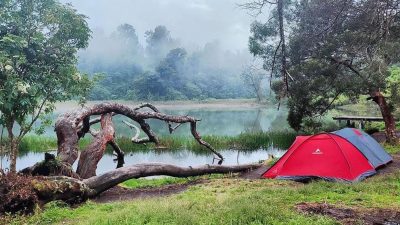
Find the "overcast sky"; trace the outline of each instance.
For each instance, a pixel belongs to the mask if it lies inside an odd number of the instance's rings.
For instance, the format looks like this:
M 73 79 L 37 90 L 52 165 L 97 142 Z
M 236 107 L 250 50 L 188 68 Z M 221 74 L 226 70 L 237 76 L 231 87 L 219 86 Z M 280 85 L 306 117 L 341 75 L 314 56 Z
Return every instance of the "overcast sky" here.
M 103 30 L 107 33 L 111 33 L 119 25 L 123 23 L 128 23 L 134 26 L 139 36 L 140 42 L 144 44 L 144 32 L 159 25 L 164 25 L 170 30 L 173 37 L 179 39 L 186 47 L 193 48 L 201 47 L 206 43 L 218 40 L 224 49 L 234 51 L 247 49 L 250 25 L 254 18 L 247 14 L 245 10 L 239 8 L 237 4 L 247 0 L 61 0 L 65 3 L 70 3 L 82 13 L 89 17 L 89 25 L 94 30 L 99 29 Z

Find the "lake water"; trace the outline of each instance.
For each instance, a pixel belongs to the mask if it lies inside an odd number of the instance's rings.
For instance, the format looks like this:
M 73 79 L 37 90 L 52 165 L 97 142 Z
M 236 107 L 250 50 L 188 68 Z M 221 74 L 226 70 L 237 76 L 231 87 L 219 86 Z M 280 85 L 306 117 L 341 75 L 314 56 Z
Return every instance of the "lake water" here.
M 156 162 L 172 164 L 179 166 L 199 166 L 207 164 L 215 164 L 218 162 L 213 162 L 213 155 L 199 155 L 187 150 L 180 150 L 182 151 L 166 152 L 159 152 L 155 151 L 127 153 L 125 157 L 125 165 L 132 165 L 142 163 Z M 219 151 L 225 158 L 223 165 L 234 165 L 259 162 L 261 160 L 266 160 L 269 154 L 275 157 L 281 157 L 285 151 L 271 147 L 268 149 L 261 149 L 249 152 L 245 152 L 236 150 L 227 150 Z M 34 163 L 42 161 L 44 158 L 44 153 L 29 152 L 19 156 L 17 162 L 17 171 L 33 165 Z M 117 164 L 112 160 L 116 157 L 111 154 L 105 154 L 98 164 L 97 174 L 101 174 L 108 171 L 115 169 Z M 7 158 L 3 157 L 1 161 L 2 168 L 7 168 L 9 163 Z M 76 169 L 76 163 L 72 166 Z M 57 152 L 49 152 L 54 154 Z
M 286 119 L 287 112 L 285 108 L 282 108 L 278 111 L 276 106 L 232 105 L 211 105 L 204 104 L 200 105 L 195 105 L 175 107 L 174 105 L 160 107 L 161 112 L 174 115 L 189 115 L 202 120 L 198 124 L 198 130 L 201 135 L 219 135 L 234 136 L 244 132 L 250 132 L 287 129 L 288 125 Z M 160 162 L 184 166 L 195 166 L 213 163 L 213 155 L 199 155 L 187 150 L 180 150 L 178 151 L 154 151 L 127 153 L 125 159 L 125 165 L 150 162 Z M 224 165 L 229 165 L 258 162 L 260 160 L 265 160 L 269 154 L 279 157 L 285 152 L 272 146 L 267 149 L 261 149 L 249 152 L 240 151 L 227 149 L 219 152 L 225 157 Z M 27 152 L 18 156 L 17 169 L 19 170 L 43 160 L 44 153 Z M 116 130 L 116 136 L 132 137 L 133 131 L 121 122 L 128 118 L 120 116 L 115 116 L 113 120 Z M 106 153 L 99 163 L 97 171 L 98 174 L 114 169 L 117 165 L 113 160 L 114 156 Z M 152 128 L 159 136 L 170 135 L 165 122 L 153 120 L 148 121 Z M 172 135 L 179 136 L 191 136 L 190 130 L 187 123 L 178 128 Z M 77 107 L 76 105 L 62 105 L 57 108 L 56 112 L 52 117 L 54 122 L 58 114 Z M 48 127 L 43 136 L 55 137 L 54 127 Z M 1 161 L 2 168 L 7 168 L 9 163 L 4 156 Z
M 197 125 L 198 130 L 201 135 L 207 135 L 234 136 L 243 132 L 254 131 L 281 130 L 289 127 L 286 119 L 287 109 L 282 107 L 278 112 L 276 105 L 263 106 L 243 104 L 244 105 L 232 105 L 230 108 L 229 105 L 201 104 L 193 104 L 186 106 L 174 107 L 174 105 L 169 105 L 160 107 L 160 112 L 172 115 L 189 115 L 201 120 Z M 113 118 L 114 125 L 116 129 L 116 135 L 119 136 L 131 137 L 134 133 L 121 121 L 124 120 L 136 124 L 128 118 L 118 115 Z M 159 135 L 170 135 L 165 122 L 152 119 L 149 119 L 148 122 L 154 131 Z M 189 124 L 184 124 L 175 131 L 173 135 L 180 136 L 191 136 Z M 56 111 L 51 117 L 52 121 L 56 121 L 58 115 L 68 110 L 65 108 L 76 108 L 76 105 L 60 105 Z M 44 136 L 55 136 L 54 128 L 54 124 L 46 128 Z

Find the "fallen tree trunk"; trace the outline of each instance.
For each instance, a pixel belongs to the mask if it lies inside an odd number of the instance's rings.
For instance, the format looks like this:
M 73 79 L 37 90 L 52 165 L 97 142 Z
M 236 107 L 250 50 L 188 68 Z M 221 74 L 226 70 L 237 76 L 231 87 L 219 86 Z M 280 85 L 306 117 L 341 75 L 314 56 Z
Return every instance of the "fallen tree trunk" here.
M 131 166 L 119 168 L 101 175 L 83 180 L 83 183 L 89 187 L 93 191 L 92 194 L 96 195 L 116 185 L 129 179 L 143 177 L 163 175 L 175 177 L 186 177 L 197 176 L 207 174 L 213 174 L 217 173 L 221 174 L 242 172 L 255 169 L 261 166 L 261 164 L 248 164 L 233 166 L 209 165 L 202 166 L 198 167 L 181 167 L 169 164 L 157 163 L 148 163 L 144 164 L 139 164 Z
M 187 177 L 218 173 L 219 174 L 234 173 L 243 172 L 259 168 L 262 164 L 252 164 L 232 166 L 208 165 L 197 167 L 181 167 L 169 164 L 155 163 L 150 163 L 146 164 L 139 164 L 116 169 L 101 175 L 82 180 L 75 178 L 63 176 L 38 177 L 22 175 L 17 175 L 12 173 L 6 174 L 0 174 L 0 199 L 3 199 L 0 203 L 0 214 L 7 212 L 16 212 L 21 211 L 28 213 L 33 210 L 36 203 L 44 203 L 56 200 L 61 200 L 72 204 L 79 203 L 96 196 L 105 191 L 129 179 L 160 175 L 164 175 L 176 177 Z M 27 200 L 24 196 L 29 197 L 29 208 L 27 208 Z

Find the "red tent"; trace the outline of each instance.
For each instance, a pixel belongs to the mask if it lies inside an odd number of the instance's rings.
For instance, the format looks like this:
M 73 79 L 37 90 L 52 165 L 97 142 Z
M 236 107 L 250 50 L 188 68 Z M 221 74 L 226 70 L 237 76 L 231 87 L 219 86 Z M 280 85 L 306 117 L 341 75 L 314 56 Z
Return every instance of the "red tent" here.
M 324 133 L 311 136 L 298 136 L 295 141 L 284 156 L 267 171 L 263 175 L 264 178 L 274 178 L 298 180 L 302 180 L 316 177 L 326 179 L 353 181 L 360 180 L 368 176 L 372 175 L 377 172 L 367 159 L 356 147 L 343 137 L 330 133 Z

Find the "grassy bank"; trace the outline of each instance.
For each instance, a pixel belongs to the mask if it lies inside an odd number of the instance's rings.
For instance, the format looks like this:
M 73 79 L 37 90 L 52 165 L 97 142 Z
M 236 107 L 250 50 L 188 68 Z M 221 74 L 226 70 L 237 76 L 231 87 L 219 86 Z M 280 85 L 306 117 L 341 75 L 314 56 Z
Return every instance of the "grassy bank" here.
M 26 223 L 31 224 L 337 224 L 338 222 L 325 216 L 307 215 L 297 212 L 295 208 L 296 204 L 304 202 L 313 202 L 333 204 L 341 206 L 363 209 L 372 208 L 389 208 L 395 210 L 400 210 L 400 171 L 389 175 L 372 177 L 363 182 L 353 184 L 316 181 L 308 184 L 304 184 L 287 181 L 271 180 L 245 180 L 227 177 L 219 177 L 211 179 L 209 183 L 193 186 L 183 193 L 166 197 L 160 197 L 130 201 L 102 204 L 88 202 L 77 208 L 72 208 L 54 203 L 48 204 L 43 212 L 38 212 L 32 217 L 19 217 L 12 222 L 18 224 Z M 182 182 L 179 177 L 178 182 Z
M 53 202 L 46 205 L 43 210 L 39 209 L 34 215 L 25 217 L 18 216 L 13 218 L 9 217 L 0 222 L 11 224 L 338 224 L 338 221 L 326 216 L 304 214 L 296 210 L 296 205 L 302 203 L 323 203 L 332 204 L 340 208 L 345 207 L 359 210 L 382 209 L 400 210 L 400 170 L 389 174 L 379 174 L 359 183 L 337 183 L 322 181 L 316 181 L 306 184 L 289 181 L 260 179 L 254 180 L 239 179 L 232 175 L 219 175 L 185 178 L 172 178 L 168 177 L 155 180 L 135 179 L 124 182 L 122 186 L 132 188 L 155 188 L 171 184 L 182 184 L 201 179 L 207 179 L 209 182 L 196 185 L 181 193 L 165 197 L 158 197 L 141 199 L 103 204 L 88 202 L 76 208 L 71 208 L 62 203 Z M 399 154 L 400 146 L 385 146 L 386 150 L 392 154 Z
M 283 149 L 288 148 L 295 138 L 296 134 L 294 132 L 284 131 L 278 132 L 269 132 L 247 133 L 243 133 L 237 136 L 204 136 L 203 139 L 209 143 L 215 148 L 219 150 L 224 149 L 238 149 L 246 151 L 255 150 L 261 148 L 267 148 L 271 146 Z M 183 149 L 187 149 L 199 154 L 208 153 L 201 145 L 199 145 L 195 139 L 191 137 L 171 136 L 165 136 L 160 138 L 161 145 L 165 151 L 175 151 Z M 36 136 L 28 136 L 24 138 L 20 148 L 21 153 L 32 151 L 37 152 L 43 152 L 58 148 L 57 147 L 57 142 L 56 138 Z M 117 142 L 122 149 L 127 152 L 146 151 L 155 150 L 155 145 L 153 144 L 141 145 L 133 144 L 129 138 L 123 137 L 118 137 Z M 81 149 L 84 149 L 90 142 L 90 138 L 83 138 L 79 144 Z M 110 152 L 113 150 L 109 149 L 107 150 Z

